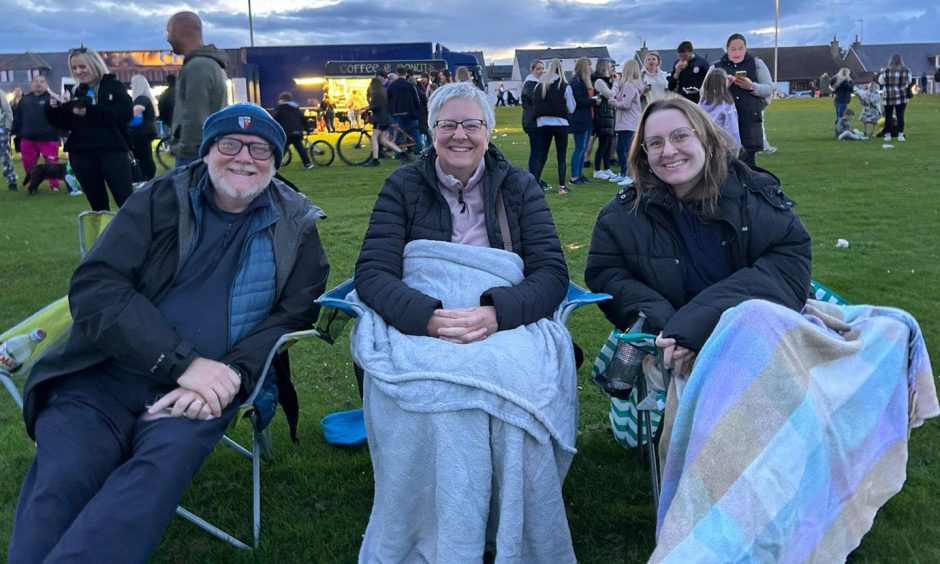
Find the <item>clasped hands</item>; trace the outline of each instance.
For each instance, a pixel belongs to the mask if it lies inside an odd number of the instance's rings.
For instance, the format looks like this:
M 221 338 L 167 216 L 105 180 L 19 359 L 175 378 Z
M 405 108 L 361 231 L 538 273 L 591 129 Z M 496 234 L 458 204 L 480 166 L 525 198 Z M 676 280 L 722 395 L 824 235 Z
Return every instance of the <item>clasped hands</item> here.
M 674 376 L 681 377 L 686 377 L 690 373 L 697 354 L 696 352 L 676 344 L 676 340 L 672 338 L 664 338 L 661 333 L 655 338 L 655 345 L 663 350 L 663 364 L 666 369 L 671 368 Z
M 460 344 L 465 344 L 483 340 L 497 330 L 498 326 L 495 307 L 491 306 L 480 306 L 476 307 L 452 309 L 436 309 L 427 323 L 427 332 L 429 336 Z
M 178 387 L 170 391 L 148 408 L 148 415 L 162 414 L 174 417 L 185 417 L 195 420 L 206 420 L 219 417 L 224 409 L 234 400 L 241 386 L 241 379 L 238 373 L 224 363 L 198 357 L 177 380 Z

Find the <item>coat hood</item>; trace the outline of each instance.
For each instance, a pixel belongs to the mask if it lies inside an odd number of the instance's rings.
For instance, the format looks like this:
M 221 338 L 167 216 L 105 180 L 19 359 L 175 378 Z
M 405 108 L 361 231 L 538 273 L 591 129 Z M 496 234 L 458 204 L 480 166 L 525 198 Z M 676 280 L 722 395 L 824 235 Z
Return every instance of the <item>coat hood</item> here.
M 185 56 L 184 65 L 196 57 L 204 57 L 212 59 L 220 65 L 223 69 L 226 68 L 227 54 L 224 50 L 216 48 L 213 44 L 209 44 L 196 48 Z

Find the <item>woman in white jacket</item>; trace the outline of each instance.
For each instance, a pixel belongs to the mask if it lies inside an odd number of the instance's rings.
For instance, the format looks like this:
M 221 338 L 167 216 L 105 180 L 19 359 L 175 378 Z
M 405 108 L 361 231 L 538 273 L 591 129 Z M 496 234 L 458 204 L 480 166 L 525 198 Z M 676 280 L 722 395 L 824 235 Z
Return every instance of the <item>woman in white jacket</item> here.
M 632 184 L 633 180 L 627 172 L 627 158 L 641 113 L 641 100 L 646 85 L 640 77 L 640 71 L 638 63 L 632 59 L 624 63 L 621 73 L 614 85 L 610 104 L 616 109 L 615 128 L 617 139 L 617 150 L 618 162 L 621 168 L 620 180 L 616 183 L 621 186 L 626 186 Z
M 660 68 L 661 62 L 661 57 L 658 51 L 650 51 L 645 55 L 644 60 L 643 67 L 640 71 L 640 77 L 645 86 L 643 93 L 642 106 L 644 107 L 649 103 L 665 96 L 668 90 L 668 81 L 666 72 Z

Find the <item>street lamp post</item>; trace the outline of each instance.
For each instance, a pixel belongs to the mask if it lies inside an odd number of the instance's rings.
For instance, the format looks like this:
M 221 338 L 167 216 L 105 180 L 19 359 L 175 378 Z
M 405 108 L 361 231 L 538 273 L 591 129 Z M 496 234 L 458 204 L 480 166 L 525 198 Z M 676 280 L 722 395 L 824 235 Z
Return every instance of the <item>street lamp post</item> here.
M 250 42 L 250 46 L 254 48 L 253 31 L 253 22 L 251 4 L 251 0 L 248 0 L 248 10 L 249 24 Z
M 779 0 L 775 0 L 775 27 L 774 50 L 774 88 L 776 91 L 778 80 L 778 46 L 779 24 Z

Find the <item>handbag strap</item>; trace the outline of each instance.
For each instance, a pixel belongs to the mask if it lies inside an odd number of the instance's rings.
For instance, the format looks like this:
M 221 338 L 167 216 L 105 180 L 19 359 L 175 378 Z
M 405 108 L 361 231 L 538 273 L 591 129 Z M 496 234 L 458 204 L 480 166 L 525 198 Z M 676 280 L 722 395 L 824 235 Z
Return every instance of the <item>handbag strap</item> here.
M 511 235 L 507 216 L 500 188 L 496 193 L 496 203 L 495 205 L 497 218 L 503 241 L 503 246 L 504 250 L 511 252 L 513 251 Z

